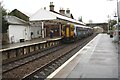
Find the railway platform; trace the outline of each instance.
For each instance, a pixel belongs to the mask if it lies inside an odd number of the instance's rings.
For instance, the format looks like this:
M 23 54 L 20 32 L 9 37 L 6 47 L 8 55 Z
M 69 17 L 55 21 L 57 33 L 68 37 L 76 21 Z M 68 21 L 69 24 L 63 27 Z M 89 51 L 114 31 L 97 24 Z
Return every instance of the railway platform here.
M 108 36 L 110 35 L 104 34 L 99 34 L 85 46 L 80 50 L 73 56 L 67 61 L 51 74 L 47 77 L 47 79 L 62 78 L 62 79 L 65 78 L 75 78 L 79 79 L 80 78 L 84 80 L 86 78 L 88 78 L 87 80 L 89 80 L 89 78 L 105 78 L 105 79 L 102 80 L 107 80 L 107 77 L 108 78 L 109 78 L 108 80 L 111 80 L 115 79 L 115 80 L 117 79 L 119 75 L 118 74 L 118 44 L 115 43 L 111 40 L 113 39 Z
M 24 57 L 34 54 L 39 51 L 44 51 L 42 50 L 48 49 L 52 47 L 54 47 L 60 44 L 61 37 L 56 37 L 50 38 L 48 37 L 43 39 L 41 38 L 35 39 L 30 41 L 26 41 L 24 42 L 11 44 L 3 45 L 1 50 L 0 48 L 0 52 L 2 53 L 2 59 L 3 63 L 7 63 L 12 61 L 17 60 Z
M 62 38 L 60 37 L 55 37 L 51 38 L 47 37 L 43 39 L 41 38 L 39 38 L 27 41 L 19 43 L 15 43 L 11 44 L 2 45 L 2 49 L 0 50 L 4 49 L 8 49 L 17 48 L 22 46 L 31 45 L 36 43 L 40 43 L 41 41 L 41 43 L 49 40 L 58 40 Z

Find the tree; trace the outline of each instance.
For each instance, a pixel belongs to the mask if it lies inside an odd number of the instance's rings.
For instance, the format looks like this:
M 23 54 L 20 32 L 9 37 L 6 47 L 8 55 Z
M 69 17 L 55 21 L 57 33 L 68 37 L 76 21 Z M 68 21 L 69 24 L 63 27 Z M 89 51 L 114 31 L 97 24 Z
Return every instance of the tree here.
M 0 4 L 0 11 L 1 9 L 0 15 L 2 20 L 1 24 L 2 22 L 2 28 L 1 26 L 2 30 L 2 33 L 6 33 L 8 28 L 8 24 L 6 20 L 4 18 L 5 15 L 7 15 L 7 13 L 5 9 L 3 8 L 2 3 L 1 1 Z
M 6 20 L 5 21 L 4 17 L 2 17 L 2 33 L 7 33 L 8 28 L 8 24 Z
M 1 9 L 0 14 L 2 17 L 6 15 L 7 14 L 6 9 L 3 8 L 2 3 L 1 1 L 0 4 L 0 11 Z
M 109 24 L 109 29 L 112 30 L 114 25 L 118 22 L 115 20 L 111 20 L 107 23 Z

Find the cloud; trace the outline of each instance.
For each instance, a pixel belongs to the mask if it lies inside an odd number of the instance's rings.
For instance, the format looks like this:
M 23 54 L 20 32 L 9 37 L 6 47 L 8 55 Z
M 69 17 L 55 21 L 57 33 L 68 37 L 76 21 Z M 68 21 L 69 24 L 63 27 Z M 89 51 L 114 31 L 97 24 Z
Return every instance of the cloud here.
M 21 11 L 29 13 L 34 13 L 41 8 L 46 7 L 48 11 L 49 9 L 49 4 L 51 1 L 54 2 L 55 7 L 55 11 L 59 11 L 60 7 L 63 7 L 65 9 L 69 8 L 71 11 L 71 12 L 76 19 L 78 19 L 78 17 L 82 16 L 83 20 L 83 21 L 88 22 L 90 19 L 96 22 L 102 21 L 106 21 L 107 17 L 106 16 L 110 14 L 110 15 L 113 14 L 114 10 L 115 12 L 115 1 L 99 0 L 4 0 L 3 2 L 5 6 L 6 9 L 12 10 L 16 8 L 20 10 Z

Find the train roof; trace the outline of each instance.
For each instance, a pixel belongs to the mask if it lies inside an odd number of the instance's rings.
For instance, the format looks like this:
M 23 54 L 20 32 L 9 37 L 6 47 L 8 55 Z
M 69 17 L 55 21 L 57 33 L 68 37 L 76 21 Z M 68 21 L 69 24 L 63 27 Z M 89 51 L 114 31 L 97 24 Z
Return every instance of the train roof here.
M 74 26 L 83 28 L 92 29 L 94 28 L 88 26 L 82 25 L 74 25 Z
M 74 25 L 74 26 L 83 28 L 87 27 L 84 25 Z
M 92 27 L 86 26 L 86 28 L 93 29 Z

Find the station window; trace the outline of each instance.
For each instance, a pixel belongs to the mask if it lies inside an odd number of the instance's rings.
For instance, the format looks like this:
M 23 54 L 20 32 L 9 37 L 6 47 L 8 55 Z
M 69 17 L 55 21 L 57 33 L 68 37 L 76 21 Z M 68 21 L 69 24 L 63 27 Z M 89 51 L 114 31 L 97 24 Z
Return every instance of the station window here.
M 39 34 L 39 30 L 38 29 L 37 34 Z

